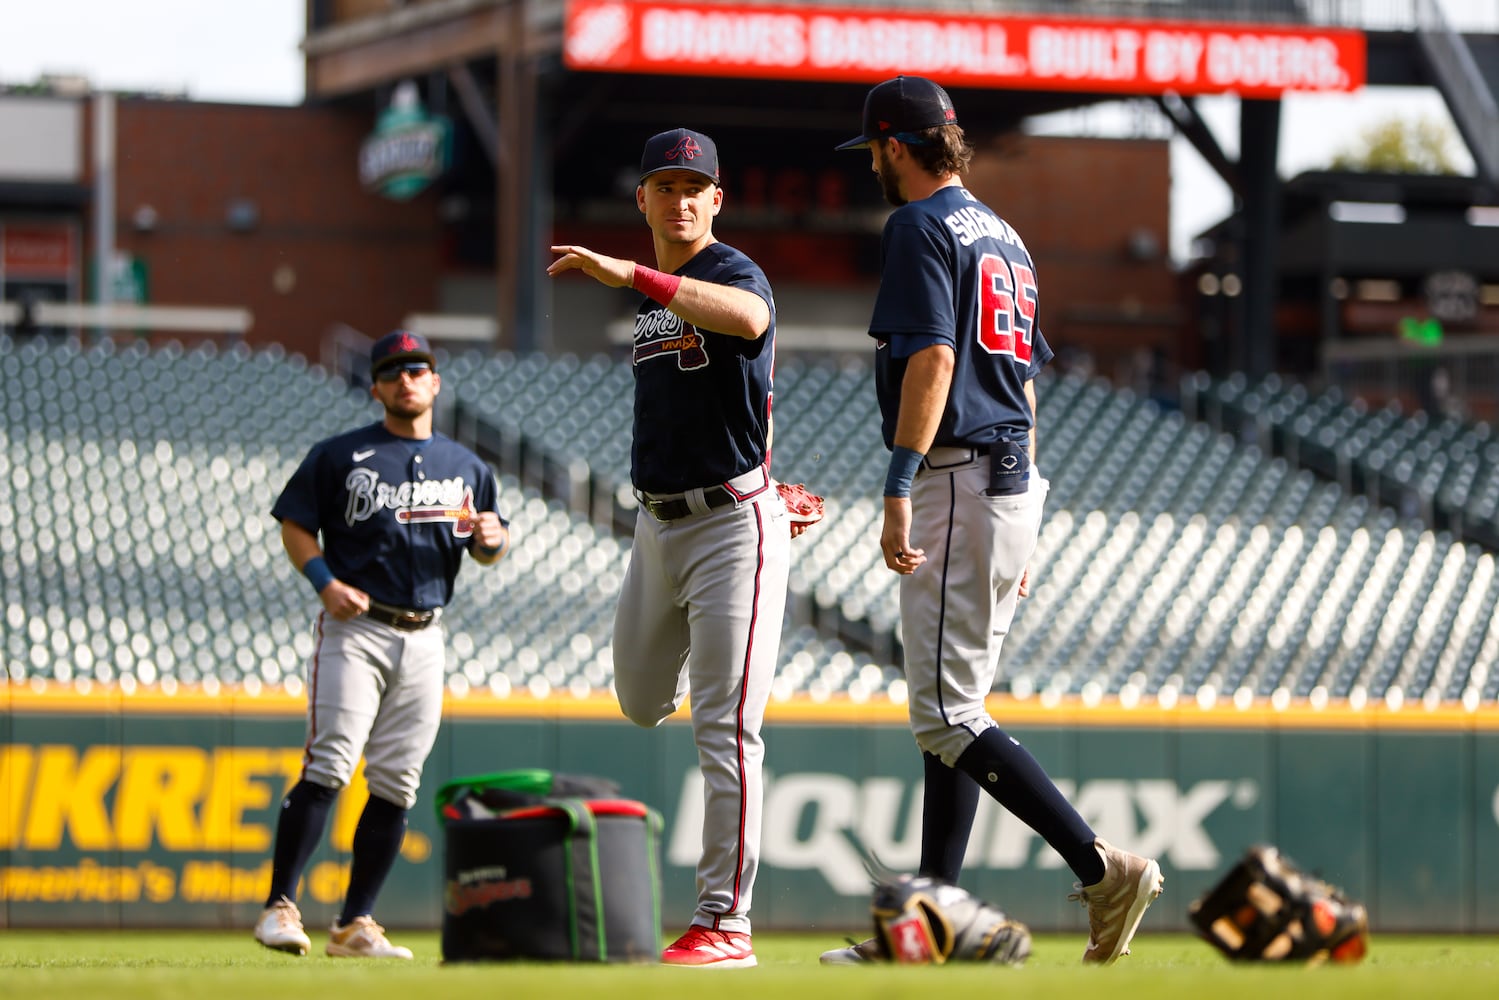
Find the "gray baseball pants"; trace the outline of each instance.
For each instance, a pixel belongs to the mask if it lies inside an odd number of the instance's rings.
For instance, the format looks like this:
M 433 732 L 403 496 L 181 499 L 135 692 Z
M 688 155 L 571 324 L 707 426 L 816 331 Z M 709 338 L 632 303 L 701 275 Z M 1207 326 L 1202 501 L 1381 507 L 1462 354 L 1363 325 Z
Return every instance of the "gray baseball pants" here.
M 623 714 L 642 727 L 656 727 L 676 711 L 690 691 L 692 724 L 704 785 L 704 824 L 701 856 L 697 869 L 698 904 L 692 923 L 720 930 L 748 932 L 753 887 L 758 868 L 763 796 L 761 727 L 778 660 L 790 558 L 790 528 L 785 508 L 773 487 L 752 500 L 663 523 L 642 510 L 637 515 L 633 545 L 616 612 L 613 641 L 616 691 Z
M 440 621 L 418 631 L 403 631 L 361 616 L 342 622 L 323 612 L 315 624 L 316 644 L 308 669 L 308 735 L 303 777 L 328 787 L 341 788 L 351 779 L 361 755 L 365 757 L 365 776 L 371 794 L 408 809 L 414 805 L 425 761 L 434 744 L 441 720 L 446 637 Z
M 982 495 L 989 484 L 989 459 L 981 449 L 932 448 L 913 483 L 911 544 L 925 551 L 927 561 L 911 575 L 901 577 L 899 595 L 911 727 L 919 746 L 951 766 L 979 733 L 996 726 L 984 703 L 996 676 L 1001 648 L 1015 615 L 1019 583 L 1036 548 L 1049 483 L 1032 467 L 1028 492 L 1002 498 Z

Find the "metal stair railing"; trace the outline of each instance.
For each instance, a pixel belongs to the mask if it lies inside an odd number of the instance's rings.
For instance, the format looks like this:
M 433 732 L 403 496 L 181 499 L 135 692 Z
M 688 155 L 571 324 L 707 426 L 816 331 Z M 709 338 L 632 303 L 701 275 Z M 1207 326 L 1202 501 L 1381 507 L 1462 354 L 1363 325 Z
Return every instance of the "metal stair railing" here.
M 1473 156 L 1479 175 L 1491 184 L 1499 184 L 1499 107 L 1465 39 L 1450 27 L 1435 0 L 1416 0 L 1418 42 L 1431 72 L 1453 115 L 1454 121 Z

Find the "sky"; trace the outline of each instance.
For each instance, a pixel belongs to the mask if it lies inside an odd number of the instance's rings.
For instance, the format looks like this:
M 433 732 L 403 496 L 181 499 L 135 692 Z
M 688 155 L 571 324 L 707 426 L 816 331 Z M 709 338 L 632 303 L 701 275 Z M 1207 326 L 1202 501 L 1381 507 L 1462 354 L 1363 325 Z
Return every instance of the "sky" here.
M 281 104 L 299 103 L 303 96 L 303 59 L 298 46 L 304 34 L 306 0 L 41 0 L 0 0 L 0 83 L 31 83 L 44 73 L 84 75 L 96 89 L 177 91 L 194 100 Z M 1282 177 L 1327 166 L 1337 153 L 1356 147 L 1369 127 L 1393 117 L 1409 120 L 1429 118 L 1452 125 L 1441 97 L 1430 89 L 1380 87 L 1349 95 L 1291 94 L 1283 100 L 1279 168 Z M 1175 262 L 1186 260 L 1193 236 L 1224 218 L 1233 209 L 1229 191 L 1184 139 L 1171 140 L 1172 192 L 1170 250 Z M 1104 106 L 1034 122 L 1034 132 L 1106 135 L 1126 134 L 1140 127 L 1139 115 L 1128 108 Z M 1237 156 L 1238 101 L 1231 97 L 1202 98 L 1199 110 L 1230 157 Z M 1436 0 L 1453 22 L 1499 32 L 1499 0 Z M 1471 172 L 1472 162 L 1453 128 L 1451 148 L 1460 171 Z M 1400 0 L 1368 0 L 1372 7 L 1397 4 Z

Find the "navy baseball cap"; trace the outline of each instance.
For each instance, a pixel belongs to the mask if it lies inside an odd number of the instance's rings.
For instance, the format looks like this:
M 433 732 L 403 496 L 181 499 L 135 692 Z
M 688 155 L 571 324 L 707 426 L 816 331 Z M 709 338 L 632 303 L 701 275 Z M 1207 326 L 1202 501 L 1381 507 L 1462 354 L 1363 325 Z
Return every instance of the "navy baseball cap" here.
M 389 364 L 408 359 L 424 360 L 435 369 L 435 357 L 428 341 L 422 335 L 403 330 L 396 330 L 379 339 L 372 345 L 370 356 L 372 374 Z
M 718 156 L 715 143 L 707 135 L 685 128 L 677 128 L 652 136 L 646 143 L 640 164 L 640 182 L 655 172 L 671 169 L 685 169 L 701 174 L 717 185 L 720 181 Z
M 877 85 L 868 92 L 863 111 L 863 134 L 835 147 L 839 150 L 864 148 L 876 139 L 895 138 L 910 142 L 915 133 L 928 128 L 957 124 L 957 116 L 952 102 L 946 91 L 932 80 L 914 76 L 900 76 Z

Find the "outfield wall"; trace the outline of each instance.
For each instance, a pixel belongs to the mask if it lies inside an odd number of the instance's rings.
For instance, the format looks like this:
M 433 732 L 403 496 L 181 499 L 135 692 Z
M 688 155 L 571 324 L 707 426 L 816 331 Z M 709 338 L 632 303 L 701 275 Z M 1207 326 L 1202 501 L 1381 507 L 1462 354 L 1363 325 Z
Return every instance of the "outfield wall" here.
M 1147 920 L 1147 929 L 1184 929 L 1187 907 L 1254 842 L 1269 842 L 1367 904 L 1376 930 L 1499 931 L 1499 710 L 1219 710 L 1059 706 L 995 699 L 992 709 L 1040 760 L 1103 837 L 1161 858 L 1168 889 Z M 301 700 L 283 696 L 47 693 L 0 686 L 0 926 L 250 926 L 266 892 L 277 805 L 300 769 L 303 726 Z M 774 705 L 766 732 L 768 777 L 761 871 L 752 912 L 758 927 L 852 929 L 867 922 L 867 880 L 856 845 L 862 843 L 893 869 L 914 869 L 918 860 L 921 767 L 900 706 Z M 662 813 L 666 933 L 690 917 L 700 821 L 700 782 L 686 713 L 651 732 L 621 721 L 612 700 L 452 700 L 406 840 L 376 915 L 390 927 L 439 927 L 442 840 L 430 793 L 448 777 L 526 766 L 604 775 Z M 971 842 L 964 883 L 1039 929 L 1084 929 L 1083 910 L 1065 899 L 1073 876 L 1028 829 L 984 799 Z M 338 803 L 326 842 L 309 867 L 300 902 L 309 925 L 327 925 L 336 913 L 347 874 L 348 849 L 365 792 L 360 777 Z

